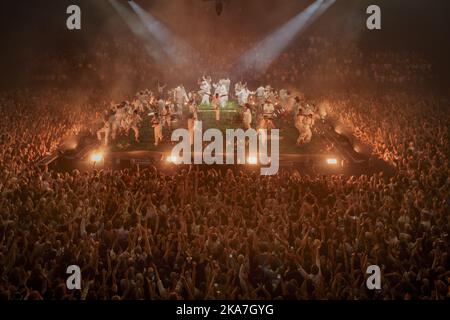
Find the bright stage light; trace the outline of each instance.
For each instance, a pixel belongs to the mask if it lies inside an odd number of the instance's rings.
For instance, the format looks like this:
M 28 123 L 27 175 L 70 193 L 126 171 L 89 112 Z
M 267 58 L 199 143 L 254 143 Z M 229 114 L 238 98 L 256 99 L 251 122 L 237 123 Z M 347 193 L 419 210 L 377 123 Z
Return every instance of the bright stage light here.
M 256 165 L 258 162 L 258 160 L 256 156 L 249 156 L 247 160 L 247 163 L 251 165 Z
M 97 151 L 93 153 L 92 153 L 90 157 L 90 160 L 95 163 L 99 162 L 103 160 L 104 156 L 103 152 Z
M 176 158 L 178 157 L 174 156 L 170 155 L 172 156 L 167 156 L 166 159 L 166 161 L 172 163 L 176 163 L 178 159 Z
M 336 158 L 328 158 L 326 161 L 328 165 L 336 165 L 338 162 Z
M 253 48 L 246 52 L 241 58 L 238 66 L 239 70 L 255 69 L 261 73 L 265 72 L 272 63 L 295 38 L 298 34 L 302 32 L 327 10 L 336 0 L 317 0 L 303 11 L 273 33 L 268 36 Z

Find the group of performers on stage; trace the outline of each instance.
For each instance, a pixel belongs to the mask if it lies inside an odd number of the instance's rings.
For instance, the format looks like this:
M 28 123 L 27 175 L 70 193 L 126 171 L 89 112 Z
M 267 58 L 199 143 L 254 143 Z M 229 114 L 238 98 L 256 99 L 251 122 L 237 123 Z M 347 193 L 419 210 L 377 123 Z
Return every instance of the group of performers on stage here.
M 117 136 L 121 134 L 129 135 L 133 131 L 135 141 L 139 143 L 141 124 L 146 115 L 150 116 L 150 124 L 154 132 L 154 145 L 158 146 L 163 140 L 163 130 L 171 131 L 173 122 L 187 116 L 188 122 L 188 130 L 194 130 L 195 123 L 198 119 L 198 107 L 203 104 L 212 106 L 215 113 L 215 121 L 220 121 L 221 109 L 225 108 L 230 100 L 230 91 L 231 81 L 227 79 L 221 79 L 214 84 L 211 78 L 203 76 L 199 81 L 200 90 L 189 92 L 181 85 L 165 92 L 166 85 L 158 83 L 156 94 L 148 90 L 139 92 L 129 101 L 125 101 L 119 104 L 111 104 L 103 115 L 98 115 L 99 124 L 96 132 L 97 138 L 106 145 L 110 144 L 111 140 L 115 141 Z M 310 142 L 313 134 L 313 126 L 317 119 L 325 120 L 327 113 L 327 103 L 320 103 L 318 107 L 302 100 L 299 96 L 293 97 L 288 90 L 282 89 L 277 92 L 269 86 L 261 86 L 252 91 L 248 88 L 247 84 L 241 81 L 234 84 L 234 98 L 239 106 L 243 129 L 250 129 L 254 120 L 257 124 L 256 129 L 270 129 L 275 128 L 274 119 L 286 119 L 286 115 L 294 113 L 294 126 L 298 131 L 297 145 L 302 145 Z

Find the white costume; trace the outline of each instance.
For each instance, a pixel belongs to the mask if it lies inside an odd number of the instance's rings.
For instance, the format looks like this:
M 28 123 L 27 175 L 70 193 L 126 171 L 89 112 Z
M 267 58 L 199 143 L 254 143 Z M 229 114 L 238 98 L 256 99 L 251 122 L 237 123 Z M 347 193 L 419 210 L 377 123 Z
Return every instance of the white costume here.
M 225 85 L 227 92 L 228 93 L 229 93 L 231 82 L 232 81 L 228 78 L 226 79 L 224 79 L 222 80 L 224 85 Z
M 201 104 L 209 104 L 210 102 L 211 88 L 211 84 L 205 79 L 203 79 L 201 84 L 200 89 L 201 89 L 199 93 L 202 95 L 202 99 Z
M 235 88 L 235 96 L 238 97 L 238 95 L 241 90 L 244 86 L 241 82 L 237 82 L 235 85 L 234 90 Z
M 327 101 L 323 101 L 325 102 L 320 103 L 318 108 L 318 112 L 321 119 L 323 122 L 326 119 L 328 106 L 329 106 L 329 102 Z
M 116 122 L 117 121 L 119 125 L 120 124 L 122 120 L 126 115 L 126 106 L 123 106 L 121 105 L 117 107 L 115 113 L 116 113 L 115 118 Z
M 226 93 L 226 103 L 228 103 L 229 99 L 230 90 L 231 82 L 231 81 L 228 77 L 227 79 L 223 79 L 222 82 L 222 83 L 225 87 Z
M 189 101 L 187 100 L 189 100 L 186 92 L 183 86 L 178 86 L 175 90 L 175 100 L 179 110 L 181 110 L 183 105 Z
M 139 123 L 141 122 L 141 118 L 138 113 L 135 113 L 130 116 L 130 125 L 129 129 L 131 129 L 134 131 L 135 141 L 138 142 L 139 142 Z
M 256 93 L 256 100 L 259 105 L 262 105 L 264 103 L 265 99 L 265 88 L 261 86 L 262 87 L 257 88 Z
M 265 99 L 269 100 L 273 102 L 274 100 L 274 93 L 270 85 L 267 85 L 265 89 L 265 94 L 264 92 Z
M 158 82 L 157 86 L 158 94 L 160 97 L 161 99 L 164 95 L 164 89 L 165 89 L 167 85 L 165 84 L 161 86 L 159 82 Z
M 160 121 L 156 117 L 154 118 L 153 118 L 151 123 L 154 130 L 154 145 L 157 146 L 158 146 L 161 141 L 162 143 L 163 138 L 162 131 L 162 127 Z
M 215 91 L 214 90 L 214 95 L 219 94 L 220 105 L 222 108 L 226 107 L 226 106 L 228 102 L 228 93 L 227 88 L 223 80 L 220 80 L 219 83 L 214 85 Z
M 301 118 L 301 122 L 298 126 L 299 132 L 299 136 L 297 142 L 297 144 L 301 144 L 310 143 L 312 138 L 312 127 L 314 123 L 314 121 L 312 117 L 308 116 L 300 116 L 302 115 L 298 116 Z M 296 126 L 297 128 L 297 124 L 296 122 Z
M 305 130 L 304 119 L 305 118 L 301 113 L 297 112 L 296 111 L 295 122 L 295 126 L 299 133 L 299 135 L 297 141 L 297 145 L 300 145 L 302 142 L 302 135 Z
M 161 98 L 160 98 L 157 103 L 158 107 L 158 113 L 162 113 L 165 108 L 165 101 Z
M 247 102 L 248 104 L 248 99 L 250 95 L 252 92 L 246 88 L 245 86 L 241 88 L 241 90 L 236 92 L 236 95 L 238 99 L 238 102 L 239 106 L 244 106 Z

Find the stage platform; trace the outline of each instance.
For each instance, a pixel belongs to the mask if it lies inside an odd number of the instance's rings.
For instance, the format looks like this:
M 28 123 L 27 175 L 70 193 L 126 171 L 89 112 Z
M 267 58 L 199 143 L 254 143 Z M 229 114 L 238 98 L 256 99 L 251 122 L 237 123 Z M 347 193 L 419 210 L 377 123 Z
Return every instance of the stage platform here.
M 290 116 L 288 118 L 275 120 L 275 124 L 280 130 L 280 148 L 279 167 L 296 167 L 306 172 L 360 174 L 369 174 L 382 171 L 389 175 L 393 172 L 392 167 L 367 153 L 357 152 L 355 146 L 358 142 L 348 134 L 338 134 L 335 129 L 337 125 L 335 120 L 331 118 L 324 122 L 318 121 L 314 127 L 311 143 L 301 146 L 296 145 L 298 133 Z M 132 131 L 129 136 L 121 135 L 107 148 L 103 147 L 93 135 L 80 138 L 79 147 L 75 150 L 60 152 L 58 157 L 49 157 L 51 166 L 57 170 L 70 170 L 75 168 L 88 170 L 94 168 L 111 168 L 122 169 L 138 165 L 142 167 L 151 165 L 156 166 L 162 166 L 166 168 L 176 166 L 167 161 L 175 142 L 170 142 L 171 131 L 163 128 L 164 142 L 158 146 L 154 146 L 153 130 L 150 125 L 150 120 L 147 116 L 143 121 L 140 130 L 141 135 L 140 142 L 135 143 Z M 220 122 L 216 122 L 214 111 L 200 110 L 199 117 L 203 124 L 203 129 L 214 128 L 224 131 L 230 128 L 239 128 L 241 124 L 238 110 L 222 110 Z M 172 130 L 187 127 L 187 119 L 182 119 L 172 123 Z M 92 154 L 101 150 L 102 156 L 100 161 L 92 161 Z M 248 164 L 236 165 L 258 167 L 258 164 Z

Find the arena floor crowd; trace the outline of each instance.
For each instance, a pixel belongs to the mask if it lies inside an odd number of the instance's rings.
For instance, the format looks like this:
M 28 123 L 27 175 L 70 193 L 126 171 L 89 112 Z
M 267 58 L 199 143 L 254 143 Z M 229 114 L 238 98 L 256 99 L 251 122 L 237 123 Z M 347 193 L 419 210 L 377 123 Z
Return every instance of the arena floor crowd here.
M 315 299 L 450 299 L 450 216 L 449 141 L 450 115 L 448 97 L 435 93 L 425 94 L 417 89 L 432 79 L 431 66 L 426 60 L 409 53 L 384 52 L 370 56 L 371 63 L 357 63 L 363 54 L 356 48 L 336 49 L 336 45 L 324 39 L 313 38 L 279 58 L 262 79 L 268 83 L 283 82 L 292 86 L 310 81 L 315 84 L 323 77 L 336 83 L 366 83 L 378 86 L 376 91 L 349 88 L 322 91 L 315 97 L 328 99 L 333 112 L 364 142 L 371 145 L 376 155 L 395 166 L 396 174 L 390 179 L 380 173 L 372 176 L 306 175 L 295 169 L 283 170 L 271 178 L 243 171 L 239 167 L 223 170 L 215 168 L 200 170 L 181 169 L 169 174 L 152 167 L 139 169 L 54 172 L 35 165 L 39 158 L 57 149 L 61 143 L 95 121 L 95 112 L 103 109 L 112 98 L 102 91 L 92 88 L 75 95 L 72 89 L 44 88 L 4 92 L 0 96 L 0 297 L 4 299 Z M 47 74 L 48 80 L 65 80 L 86 67 L 107 84 L 111 76 L 85 56 L 47 58 L 55 74 Z M 141 83 L 155 83 L 161 76 L 149 62 L 131 58 L 119 68 L 123 77 L 142 76 Z M 366 267 L 377 264 L 383 272 L 382 289 L 373 291 L 366 288 Z M 82 268 L 82 291 L 66 289 L 66 267 L 73 264 Z M 135 48 L 101 43 L 97 52 L 98 59 L 113 64 L 109 53 L 128 49 L 130 55 L 137 53 Z M 237 46 L 231 43 L 228 51 L 234 53 Z M 326 59 L 319 55 L 326 51 Z

